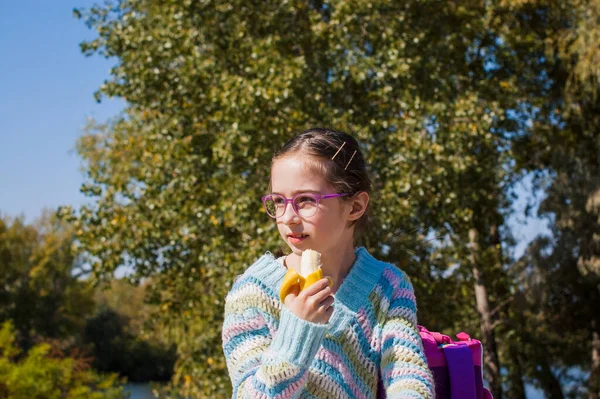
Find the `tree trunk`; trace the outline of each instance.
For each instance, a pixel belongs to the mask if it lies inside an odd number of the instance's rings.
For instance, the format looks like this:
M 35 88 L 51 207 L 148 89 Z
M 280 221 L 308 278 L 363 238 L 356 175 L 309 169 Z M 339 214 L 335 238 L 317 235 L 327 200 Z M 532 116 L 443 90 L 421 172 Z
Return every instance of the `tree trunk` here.
M 588 387 L 588 399 L 596 399 L 600 397 L 600 335 L 598 331 L 598 326 L 595 320 L 592 323 L 592 354 L 591 369 Z
M 482 339 L 484 347 L 484 365 L 492 393 L 495 399 L 502 399 L 502 391 L 500 377 L 500 366 L 492 324 L 492 320 L 483 273 L 478 262 L 479 245 L 478 242 L 478 231 L 474 228 L 469 229 L 469 238 L 471 254 L 471 260 L 475 285 L 475 292 L 477 307 L 481 322 L 481 327 Z

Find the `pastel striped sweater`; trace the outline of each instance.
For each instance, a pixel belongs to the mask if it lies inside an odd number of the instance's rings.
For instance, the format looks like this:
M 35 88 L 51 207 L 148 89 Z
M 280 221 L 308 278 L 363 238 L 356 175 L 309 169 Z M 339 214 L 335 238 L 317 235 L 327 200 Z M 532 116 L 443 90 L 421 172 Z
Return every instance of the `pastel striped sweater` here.
M 226 299 L 224 323 L 222 333 L 223 347 L 233 388 L 233 398 L 377 398 L 379 374 L 388 398 L 433 398 L 433 382 L 417 328 L 416 307 L 413 288 L 405 274 L 392 265 L 376 260 L 362 247 L 355 251 L 357 256 L 355 263 L 335 295 L 334 311 L 328 324 L 316 324 L 299 319 L 281 303 L 277 293 L 287 270 L 270 252 L 263 255 L 236 280 Z

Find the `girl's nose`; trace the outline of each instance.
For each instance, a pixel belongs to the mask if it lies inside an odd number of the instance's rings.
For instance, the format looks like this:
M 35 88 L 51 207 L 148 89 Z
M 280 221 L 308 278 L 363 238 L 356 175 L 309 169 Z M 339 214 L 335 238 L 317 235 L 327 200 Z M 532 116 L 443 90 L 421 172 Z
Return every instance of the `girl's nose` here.
M 282 222 L 286 224 L 294 224 L 299 223 L 300 219 L 300 217 L 298 216 L 293 208 L 292 204 L 291 203 L 286 206 L 284 214 L 281 217 Z

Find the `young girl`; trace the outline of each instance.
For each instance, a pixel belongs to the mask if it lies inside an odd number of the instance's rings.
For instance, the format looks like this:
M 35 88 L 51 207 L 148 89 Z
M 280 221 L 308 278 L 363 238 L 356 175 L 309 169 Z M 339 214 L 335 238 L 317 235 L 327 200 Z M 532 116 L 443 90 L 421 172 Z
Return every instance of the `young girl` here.
M 292 253 L 277 259 L 270 253 L 264 254 L 237 279 L 226 299 L 223 333 L 223 346 L 235 398 L 430 398 L 434 396 L 432 376 L 427 364 L 417 327 L 415 296 L 408 277 L 393 265 L 375 260 L 364 247 L 354 249 L 354 236 L 364 227 L 371 185 L 363 156 L 356 141 L 348 134 L 325 129 L 310 129 L 292 138 L 272 159 L 270 193 L 263 198 L 266 212 L 276 223 L 280 234 Z M 320 252 L 323 273 L 328 277 L 303 290 L 289 293 L 282 302 L 278 296 L 282 281 L 289 268 L 299 271 L 302 252 L 308 249 Z

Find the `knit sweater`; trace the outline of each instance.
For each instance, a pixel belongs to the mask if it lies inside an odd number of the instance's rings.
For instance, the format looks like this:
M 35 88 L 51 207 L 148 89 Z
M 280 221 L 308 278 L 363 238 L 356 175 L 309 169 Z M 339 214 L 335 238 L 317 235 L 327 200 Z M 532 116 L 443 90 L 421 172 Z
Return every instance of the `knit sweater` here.
M 316 324 L 301 319 L 287 309 L 277 296 L 287 268 L 270 253 L 264 254 L 235 281 L 226 299 L 222 336 L 227 365 L 233 387 L 233 398 L 333 398 L 375 398 L 379 389 L 384 389 L 388 398 L 433 398 L 434 392 L 432 375 L 428 367 L 419 333 L 417 329 L 416 306 L 413 288 L 406 274 L 392 265 L 376 260 L 362 247 L 356 250 L 356 261 L 335 295 L 334 310 L 328 324 Z

